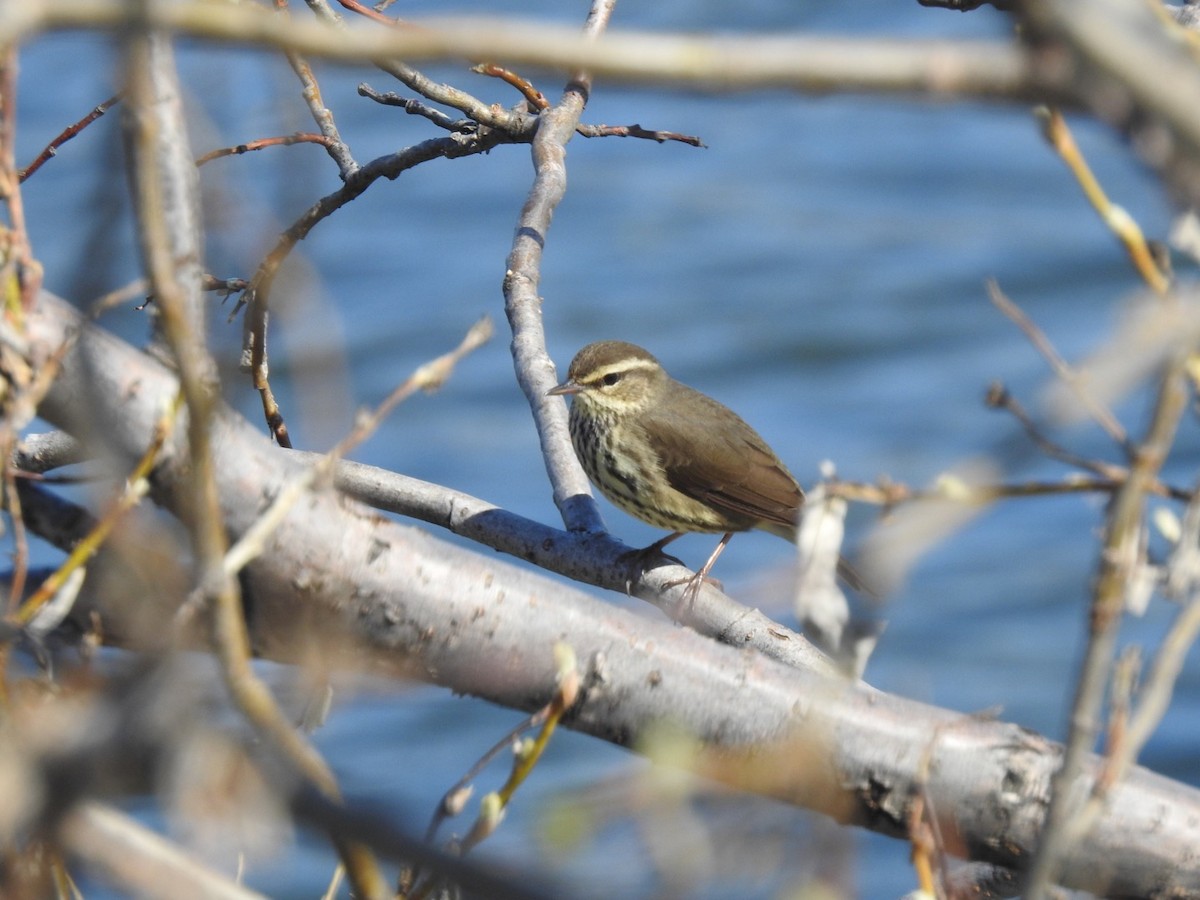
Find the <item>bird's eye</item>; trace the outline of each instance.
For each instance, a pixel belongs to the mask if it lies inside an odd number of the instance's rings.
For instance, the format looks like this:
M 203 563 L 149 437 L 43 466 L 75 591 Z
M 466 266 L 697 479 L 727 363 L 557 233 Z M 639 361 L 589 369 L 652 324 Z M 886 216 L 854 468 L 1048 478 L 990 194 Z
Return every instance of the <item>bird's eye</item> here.
M 607 386 L 612 386 L 622 379 L 622 373 L 616 372 L 605 374 L 602 380 L 603 384 Z

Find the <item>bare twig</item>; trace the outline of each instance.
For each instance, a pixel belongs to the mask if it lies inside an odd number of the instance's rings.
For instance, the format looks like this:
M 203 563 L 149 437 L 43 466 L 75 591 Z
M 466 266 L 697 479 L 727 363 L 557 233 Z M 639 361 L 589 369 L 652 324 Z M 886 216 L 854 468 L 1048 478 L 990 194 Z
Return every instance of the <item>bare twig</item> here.
M 1128 138 L 1147 164 L 1159 171 L 1185 199 L 1194 205 L 1200 196 L 1200 123 L 1193 114 L 1200 80 L 1194 44 L 1183 29 L 1169 21 L 1157 4 L 1109 0 L 1029 0 L 1017 4 L 1023 19 L 1018 32 L 1029 54 L 1030 72 L 1051 92 L 1070 94 Z
M 16 458 L 20 432 L 29 425 L 60 369 L 61 362 L 74 340 L 70 337 L 46 359 L 37 362 L 27 358 L 28 347 L 23 335 L 12 329 L 0 329 L 2 345 L 0 349 L 0 373 L 3 377 L 2 406 L 3 418 L 0 422 L 0 457 L 4 462 L 3 478 L 5 489 L 3 504 L 12 518 L 14 546 L 13 557 L 14 566 L 6 614 L 13 612 L 24 593 L 28 563 L 28 543 L 20 493 L 17 489 L 17 476 L 23 474 L 19 471 Z M 10 319 L 20 319 L 20 307 L 9 303 Z M 11 292 L 10 299 L 15 299 L 15 292 Z
M 1124 467 L 1100 460 L 1088 459 L 1068 450 L 1047 437 L 1021 403 L 1000 382 L 993 382 L 989 387 L 985 400 L 989 408 L 1005 410 L 1015 417 L 1030 439 L 1044 454 L 1072 466 L 1110 480 L 1122 478 L 1126 471 Z M 1124 436 L 1123 427 L 1113 420 Z M 1056 352 L 1047 344 L 1051 355 Z M 1019 311 L 1014 305 L 1013 310 L 1020 315 Z M 1102 406 L 1102 412 L 1108 413 Z
M 989 279 L 987 287 L 989 297 L 993 304 L 1016 324 L 1046 360 L 1057 377 L 1070 388 L 1072 392 L 1095 420 L 1127 452 L 1131 449 L 1126 431 L 1113 414 L 1088 390 L 1085 382 L 1073 368 L 1063 360 L 1047 337 L 1025 313 L 1002 292 L 995 280 Z
M 145 298 L 143 303 L 136 308 L 140 310 L 151 302 L 148 294 L 149 286 L 145 278 L 139 278 L 121 287 L 111 291 L 97 298 L 89 304 L 89 312 L 92 318 L 98 318 L 107 311 L 139 297 Z
M 495 744 L 444 795 L 426 831 L 426 842 L 432 842 L 442 822 L 459 813 L 471 793 L 471 783 L 488 764 L 506 749 L 511 749 L 514 755 L 513 766 L 504 786 L 481 799 L 479 816 L 460 846 L 460 852 L 464 855 L 493 833 L 517 790 L 525 781 L 543 755 L 550 739 L 565 713 L 574 705 L 580 691 L 580 676 L 575 655 L 568 645 L 560 643 L 553 648 L 558 671 L 558 686 L 550 702 L 518 725 Z M 441 878 L 432 878 L 419 885 L 408 894 L 414 900 L 427 897 L 441 882 Z M 420 882 L 420 872 L 414 870 L 401 872 L 401 882 Z M 539 728 L 538 736 L 531 741 L 519 741 L 520 736 L 532 728 Z
M 392 18 L 382 15 L 379 10 L 365 6 L 357 0 L 335 0 L 346 9 L 384 25 L 393 26 L 403 24 L 402 20 Z
M 439 111 L 431 108 L 417 100 L 403 97 L 393 92 L 378 92 L 365 84 L 359 84 L 358 93 L 382 104 L 401 107 L 408 113 L 423 116 L 438 126 L 450 131 L 474 131 L 480 126 L 477 122 L 467 119 L 454 119 Z M 581 123 L 575 128 L 578 134 L 587 138 L 610 137 L 632 137 L 652 140 L 659 142 L 676 141 L 699 147 L 705 146 L 700 138 L 669 131 L 646 129 L 639 125 L 620 126 L 596 125 Z M 543 96 L 538 91 L 537 96 L 542 98 L 536 107 L 540 109 L 548 105 Z M 531 90 L 537 90 L 530 85 Z
M 19 174 L 15 162 L 17 88 L 16 84 L 17 50 L 16 46 L 5 46 L 0 51 L 0 197 L 8 209 L 9 227 L 0 231 L 0 285 L 5 311 L 16 321 L 20 321 L 22 312 L 30 310 L 42 285 L 43 274 L 41 264 L 34 258 L 27 230 Z
M 503 131 L 513 139 L 530 134 L 536 126 L 534 117 L 527 114 L 522 103 L 518 109 L 506 110 L 497 104 L 487 104 L 470 94 L 451 85 L 434 81 L 408 63 L 399 61 L 414 59 L 410 55 L 402 53 L 383 53 L 369 57 L 380 69 L 396 78 L 412 90 L 431 101 L 460 110 L 473 121 L 485 126 Z M 330 9 L 327 0 L 308 0 L 309 5 L 325 25 L 332 26 L 339 33 L 349 36 L 360 30 L 347 31 L 341 18 Z M 420 27 L 370 29 L 379 34 L 419 34 L 426 30 Z M 467 56 L 474 59 L 484 58 L 487 54 Z
M 1166 713 L 1185 660 L 1200 634 L 1200 586 L 1194 570 L 1185 574 L 1187 597 L 1156 654 L 1146 681 L 1134 695 L 1132 708 L 1125 710 L 1120 731 L 1110 726 L 1110 738 L 1105 756 L 1106 765 L 1093 786 L 1090 797 L 1070 826 L 1069 842 L 1082 840 L 1098 820 L 1109 800 L 1112 788 L 1125 777 Z M 1200 537 L 1200 493 L 1192 498 L 1185 519 L 1185 526 L 1178 538 L 1181 556 L 1195 553 Z M 1127 696 L 1133 693 L 1131 688 L 1121 693 Z
M 264 896 L 214 872 L 183 852 L 175 845 L 122 812 L 92 802 L 78 806 L 62 823 L 60 834 L 71 853 L 88 861 L 140 897 L 203 896 L 212 900 L 261 900 Z
M 11 612 L 16 609 L 24 593 L 29 563 L 29 552 L 27 532 L 21 507 L 21 498 L 16 486 L 17 469 L 11 464 L 6 464 L 3 469 L 4 491 L 4 504 L 12 523 L 13 539 L 13 571 L 6 612 Z M 15 454 L 13 447 L 16 441 L 16 435 L 10 432 L 3 435 L 3 445 L 0 449 L 6 459 L 11 459 Z
M 1165 294 L 1170 286 L 1169 278 L 1156 261 L 1139 226 L 1124 208 L 1111 202 L 1088 165 L 1060 111 L 1052 108 L 1039 107 L 1036 112 L 1042 124 L 1045 137 L 1075 175 L 1087 198 L 1106 225 L 1114 232 L 1125 248 L 1135 268 L 1151 288 L 1159 295 Z
M 293 70 L 301 81 L 305 101 L 323 137 L 323 144 L 330 156 L 338 166 L 340 175 L 343 181 L 360 167 L 342 138 L 334 120 L 332 111 L 324 104 L 318 82 L 307 60 L 299 53 L 289 50 L 285 54 Z M 276 7 L 279 15 L 287 16 L 287 0 L 276 0 Z
M 492 63 L 481 63 L 471 67 L 471 72 L 497 78 L 515 88 L 525 99 L 532 109 L 539 111 L 548 109 L 550 105 L 543 94 L 528 80 L 514 72 Z
M 422 116 L 438 127 L 451 132 L 466 133 L 478 130 L 478 123 L 469 119 L 454 119 L 443 112 L 433 108 L 418 100 L 404 97 L 394 92 L 378 92 L 365 83 L 359 83 L 358 94 L 383 105 L 402 107 L 408 114 Z
M 83 129 L 102 116 L 121 99 L 119 94 L 111 97 L 94 107 L 92 111 L 78 121 L 69 126 L 50 142 L 33 161 L 19 172 L 20 180 L 23 181 L 30 177 L 50 159 L 56 155 L 58 148 L 79 134 Z
M 492 833 L 516 792 L 536 766 L 563 716 L 575 703 L 580 690 L 580 678 L 575 655 L 568 645 L 559 643 L 555 648 L 558 688 L 550 702 L 535 717 L 539 730 L 535 739 L 520 746 L 514 756 L 513 767 L 503 786 L 494 795 L 496 801 L 490 805 L 484 797 L 480 816 L 462 843 L 463 853 L 476 846 Z
M 983 504 L 996 500 L 1038 496 L 1051 496 L 1067 494 L 1113 494 L 1126 482 L 1128 471 L 1126 467 L 1113 467 L 1112 477 L 1089 478 L 1070 476 L 1060 481 L 1037 481 L 1003 484 L 956 484 L 952 496 L 942 487 L 936 485 L 930 488 L 913 488 L 905 484 L 889 481 L 878 483 L 839 481 L 827 484 L 829 494 L 853 501 L 878 505 L 888 509 L 904 502 L 937 499 L 953 499 L 964 503 Z M 1156 480 L 1147 489 L 1149 494 L 1186 502 L 1192 495 L 1191 491 Z
M 646 129 L 637 124 L 625 126 L 593 125 L 582 124 L 575 129 L 581 136 L 589 138 L 604 137 L 632 137 L 652 140 L 661 143 L 670 141 L 683 143 L 700 148 L 707 147 L 699 137 L 668 131 L 653 129 Z
M 215 159 L 229 156 L 240 155 L 273 146 L 283 146 L 301 143 L 315 143 L 330 149 L 335 142 L 325 135 L 299 132 L 293 134 L 252 140 L 242 144 L 210 151 L 199 157 L 196 161 L 196 166 L 201 166 Z

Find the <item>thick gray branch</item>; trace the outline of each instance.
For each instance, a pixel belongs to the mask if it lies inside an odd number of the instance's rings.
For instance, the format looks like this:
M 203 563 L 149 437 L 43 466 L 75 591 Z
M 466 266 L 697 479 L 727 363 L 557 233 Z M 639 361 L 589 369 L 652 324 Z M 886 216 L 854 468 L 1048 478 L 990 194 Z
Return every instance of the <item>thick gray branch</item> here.
M 645 620 L 495 558 L 450 546 L 414 528 L 396 525 L 333 493 L 314 494 L 284 521 L 268 549 L 246 572 L 256 645 L 264 655 L 289 660 L 320 645 L 337 664 L 335 632 L 354 639 L 352 661 L 404 672 L 506 705 L 531 710 L 555 691 L 554 643 L 570 643 L 583 667 L 583 694 L 571 714 L 571 727 L 623 744 L 633 743 L 664 721 L 674 722 L 726 757 L 708 773 L 888 834 L 904 834 L 915 796 L 924 791 L 952 844 L 968 856 L 1020 869 L 1035 846 L 1052 773 L 1060 763 L 1061 747 L 1014 726 L 970 718 L 779 664 L 757 653 L 738 651 L 667 623 Z M 1088 840 L 1066 858 L 1061 879 L 1068 885 L 1114 896 L 1200 896 L 1200 792 L 1139 768 L 1113 792 L 1111 805 Z M 41 413 L 68 430 L 99 417 L 130 456 L 141 451 L 164 401 L 176 391 L 175 379 L 158 364 L 107 334 L 87 325 Z M 213 442 L 223 515 L 232 535 L 241 534 L 298 464 L 231 411 L 219 411 Z M 67 305 L 44 295 L 28 326 L 34 353 L 48 356 L 80 322 Z M 186 458 L 175 446 L 154 476 L 160 488 L 170 488 Z
M 685 602 L 686 582 L 692 572 L 671 564 L 645 570 L 628 556 L 633 549 L 605 533 L 588 534 L 567 532 L 525 518 L 465 493 L 359 463 L 340 461 L 336 468 L 335 483 L 339 489 L 371 506 L 426 521 L 533 564 L 583 582 L 636 596 L 658 606 L 665 614 L 698 632 L 740 648 L 751 648 L 772 659 L 819 674 L 836 675 L 838 667 L 802 635 L 774 621 L 756 609 L 747 607 L 706 583 L 690 602 Z M 319 454 L 295 452 L 309 464 L 316 464 Z

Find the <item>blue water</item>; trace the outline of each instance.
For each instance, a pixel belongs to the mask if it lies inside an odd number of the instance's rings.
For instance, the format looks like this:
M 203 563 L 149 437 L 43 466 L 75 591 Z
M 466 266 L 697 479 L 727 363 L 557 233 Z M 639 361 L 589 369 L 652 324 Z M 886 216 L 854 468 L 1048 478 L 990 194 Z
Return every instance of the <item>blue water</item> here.
M 580 345 L 609 336 L 644 342 L 680 378 L 728 403 L 759 429 L 806 484 L 828 458 L 847 479 L 889 478 L 920 487 L 970 458 L 989 457 L 1009 481 L 1062 478 L 1065 469 L 1032 452 L 1009 417 L 982 407 L 987 384 L 1001 378 L 1030 407 L 1050 380 L 1041 358 L 987 300 L 984 281 L 994 277 L 1071 359 L 1081 359 L 1108 335 L 1139 283 L 1059 160 L 1044 146 L 1028 108 L 854 97 L 811 98 L 779 92 L 725 96 L 612 88 L 600 83 L 585 118 L 590 122 L 633 123 L 700 135 L 708 149 L 624 139 L 573 140 L 568 151 L 569 190 L 548 236 L 541 286 L 549 348 L 562 370 Z M 499 147 L 486 157 L 432 163 L 373 189 L 312 232 L 275 291 L 274 382 L 298 445 L 321 450 L 341 435 L 357 406 L 376 403 L 417 364 L 455 344 L 472 320 L 488 312 L 501 328 L 499 338 L 464 362 L 440 395 L 410 400 L 356 456 L 364 461 L 454 487 L 541 521 L 557 522 L 527 407 L 512 375 L 499 290 L 512 230 L 531 177 L 528 147 Z M 1072 497 L 1000 503 L 927 555 L 883 613 L 889 624 L 866 677 L 881 688 L 967 712 L 988 709 L 1057 738 L 1064 734 L 1102 511 L 1096 498 Z M 318 741 L 352 797 L 412 812 L 420 829 L 442 792 L 519 716 L 435 689 L 376 686 L 362 696 L 347 687 Z M 137 272 L 127 211 L 114 207 L 99 232 L 93 211 L 122 194 L 115 114 L 67 145 L 25 191 L 31 233 L 51 289 L 80 300 L 116 287 Z M 646 765 L 628 752 L 563 734 L 483 853 L 550 868 L 583 897 L 655 892 L 646 836 L 622 819 L 560 858 L 537 838 L 547 808 L 596 783 L 625 782 Z M 338 180 L 321 149 L 299 145 L 215 162 L 202 169 L 210 224 L 209 271 L 247 277 L 279 231 Z M 755 875 L 738 874 L 703 896 L 772 895 L 808 877 L 815 845 L 860 897 L 891 897 L 914 886 L 905 845 L 862 833 L 836 833 L 800 813 L 759 801 L 712 814 L 719 845 L 733 840 L 730 822 L 759 828 Z M 1008 20 L 991 10 L 963 16 L 906 5 L 780 3 L 664 3 L 618 6 L 617 25 L 678 30 L 797 30 L 907 36 L 1004 36 Z M 196 152 L 311 127 L 285 64 L 250 54 L 194 45 L 183 51 Z M 22 57 L 20 159 L 30 159 L 48 138 L 112 92 L 101 76 L 111 58 L 102 41 L 62 34 L 37 42 Z M 359 161 L 429 138 L 435 130 L 421 119 L 355 97 L 358 81 L 393 90 L 381 73 L 320 66 L 322 89 Z M 1076 136 L 1107 189 L 1155 237 L 1164 236 L 1171 210 L 1157 183 L 1110 132 L 1075 115 Z M 730 593 L 787 619 L 787 607 L 762 587 L 790 561 L 787 545 L 766 535 L 738 536 L 718 571 Z M 1170 716 L 1143 754 L 1146 765 L 1190 783 L 1200 783 L 1193 750 L 1200 681 L 1194 665 L 1182 677 Z M 252 864 L 249 882 L 274 895 L 313 896 L 330 859 L 319 842 L 307 841 L 281 857 Z M 1187 484 L 1198 460 L 1196 424 L 1187 420 L 1166 471 L 1173 483 Z M 1084 455 L 1119 458 L 1098 429 L 1078 425 L 1054 435 Z M 661 535 L 605 505 L 605 521 L 623 540 L 640 546 Z M 494 83 L 444 66 L 431 72 L 503 103 L 514 99 Z M 578 22 L 584 9 L 523 2 L 487 8 Z M 1128 630 L 1136 640 L 1154 641 L 1172 612 L 1160 602 Z M 214 349 L 226 361 L 236 359 L 240 330 L 215 314 Z M 258 402 L 248 383 L 228 376 L 229 400 L 254 416 Z M 128 336 L 145 334 L 142 315 L 127 309 L 106 320 Z M 676 546 L 694 564 L 708 554 L 712 538 L 690 536 Z M 1144 396 L 1119 407 L 1134 434 L 1143 423 Z M 851 513 L 852 540 L 872 527 L 874 509 Z M 425 4 L 404 9 L 412 16 L 471 7 Z

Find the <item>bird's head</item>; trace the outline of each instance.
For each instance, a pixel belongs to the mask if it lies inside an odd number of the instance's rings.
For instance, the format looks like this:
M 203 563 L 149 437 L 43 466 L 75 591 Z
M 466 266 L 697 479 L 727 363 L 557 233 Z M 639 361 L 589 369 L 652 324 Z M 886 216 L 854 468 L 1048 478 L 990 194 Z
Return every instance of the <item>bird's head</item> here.
M 600 413 L 619 414 L 640 410 L 652 402 L 668 381 L 667 374 L 655 357 L 641 347 L 622 341 L 602 341 L 587 345 L 576 354 L 569 367 L 567 380 L 548 391 L 549 395 L 573 395 L 573 402 Z

